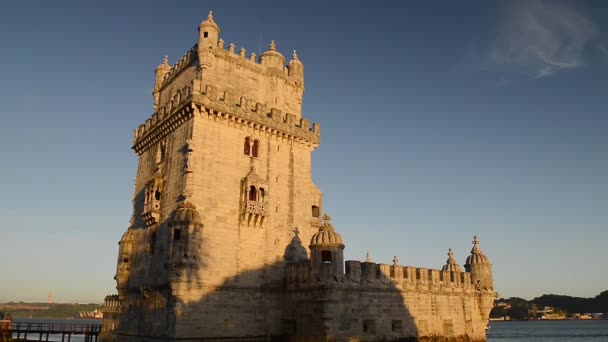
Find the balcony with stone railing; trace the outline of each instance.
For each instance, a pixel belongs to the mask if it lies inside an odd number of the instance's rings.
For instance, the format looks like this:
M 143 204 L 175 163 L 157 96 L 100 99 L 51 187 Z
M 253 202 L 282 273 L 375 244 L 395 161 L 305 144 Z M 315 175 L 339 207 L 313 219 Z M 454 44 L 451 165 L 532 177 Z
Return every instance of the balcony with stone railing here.
M 263 216 L 267 216 L 267 212 L 266 203 L 256 201 L 248 200 L 246 202 L 245 212 L 251 214 Z
M 146 225 L 150 226 L 155 224 L 159 222 L 160 218 L 160 200 L 152 199 L 144 204 L 144 209 L 142 212 L 142 217 L 146 223 Z

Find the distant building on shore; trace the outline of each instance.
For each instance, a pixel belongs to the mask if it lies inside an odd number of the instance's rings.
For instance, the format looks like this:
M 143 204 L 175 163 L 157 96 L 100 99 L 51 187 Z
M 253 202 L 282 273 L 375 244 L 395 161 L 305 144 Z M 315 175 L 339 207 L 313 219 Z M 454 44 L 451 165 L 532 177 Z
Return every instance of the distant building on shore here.
M 267 50 L 258 56 L 221 39 L 219 27 L 211 14 L 200 24 L 198 43 L 171 67 L 166 59 L 156 68 L 153 115 L 134 131 L 133 149 L 139 157 L 133 200 L 133 215 L 129 227 L 120 240 L 116 278 L 118 294 L 106 297 L 102 341 L 380 341 L 404 339 L 466 341 L 484 341 L 487 321 L 495 298 L 490 260 L 482 253 L 476 236 L 463 270 L 450 249 L 446 263 L 442 270 L 402 266 L 396 256 L 390 265 L 343 259 L 344 241 L 328 215 L 323 215 L 323 195 L 311 179 L 311 154 L 320 145 L 320 125 L 304 118 L 301 113 L 304 90 L 304 67 L 295 50 L 288 64 L 273 40 Z

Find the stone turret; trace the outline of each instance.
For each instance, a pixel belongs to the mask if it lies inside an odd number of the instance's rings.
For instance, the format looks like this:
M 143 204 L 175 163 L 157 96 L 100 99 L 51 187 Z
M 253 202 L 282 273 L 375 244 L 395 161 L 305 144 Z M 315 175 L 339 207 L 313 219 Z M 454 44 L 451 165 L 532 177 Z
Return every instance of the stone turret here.
M 170 69 L 168 62 L 168 56 L 165 56 L 162 63 L 155 68 L 155 81 L 153 94 L 154 100 L 154 110 L 156 110 L 159 104 L 160 96 L 160 89 L 163 83 L 164 78 Z
M 215 48 L 218 42 L 220 30 L 218 25 L 213 19 L 212 11 L 210 11 L 207 18 L 199 25 L 199 41 L 198 43 L 199 49 Z
M 323 224 L 316 233 L 312 236 L 310 246 L 312 272 L 316 274 L 328 272 L 332 276 L 341 276 L 344 272 L 344 266 L 343 251 L 345 247 L 343 243 L 342 238 L 334 229 L 330 222 L 332 218 L 326 214 L 323 217 Z
M 276 45 L 274 40 L 272 40 L 269 45 L 268 50 L 263 53 L 260 57 L 260 64 L 268 68 L 272 68 L 282 72 L 285 64 L 285 58 L 281 53 L 276 50 Z
M 445 265 L 442 267 L 442 271 L 446 271 L 462 273 L 462 269 L 455 259 L 452 251 L 450 247 L 448 254 L 448 258 Z
M 199 253 L 202 242 L 202 231 L 203 225 L 201 217 L 194 205 L 187 201 L 183 201 L 173 213 L 169 220 L 169 226 L 171 230 L 170 237 L 170 254 L 169 269 L 172 277 L 179 277 L 184 270 L 195 268 L 199 265 L 199 261 L 200 257 Z
M 296 50 L 293 50 L 292 58 L 287 67 L 288 69 L 288 74 L 290 78 L 294 81 L 296 85 L 304 86 L 304 81 L 303 77 L 304 73 L 304 67 L 302 63 L 299 59 L 297 55 Z
M 131 265 L 133 253 L 134 234 L 134 230 L 130 227 L 123 235 L 119 243 L 119 253 L 117 265 L 117 271 L 115 277 L 116 282 L 117 280 L 117 288 L 120 298 L 124 298 L 126 287 L 127 289 L 130 276 L 131 269 Z
M 464 266 L 466 271 L 471 273 L 472 281 L 480 290 L 493 291 L 492 266 L 488 258 L 483 253 L 479 245 L 479 241 L 476 236 L 474 236 L 473 245 L 474 245 L 471 251 L 471 255 L 469 255 Z

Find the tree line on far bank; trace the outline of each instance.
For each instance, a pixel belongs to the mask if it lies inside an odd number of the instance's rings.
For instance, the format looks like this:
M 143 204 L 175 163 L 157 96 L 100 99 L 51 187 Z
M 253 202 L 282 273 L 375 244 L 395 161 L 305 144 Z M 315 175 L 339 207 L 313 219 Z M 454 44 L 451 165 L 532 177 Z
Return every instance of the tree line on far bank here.
M 495 305 L 490 315 L 491 318 L 500 318 L 508 316 L 515 320 L 521 320 L 537 318 L 533 316 L 533 304 L 541 308 L 546 306 L 551 307 L 563 312 L 567 315 L 579 313 L 608 313 L 608 290 L 603 292 L 592 298 L 586 298 L 552 294 L 539 296 L 530 301 L 517 297 L 513 297 L 506 299 L 502 298 L 497 300 L 496 303 L 505 303 L 509 306 L 499 305 Z
M 9 303 L 0 303 L 0 312 L 4 312 L 6 314 L 11 314 L 12 317 L 17 318 L 25 318 L 29 317 L 36 318 L 74 318 L 79 317 L 79 313 L 85 311 L 87 312 L 101 309 L 101 305 L 99 304 L 55 303 L 35 303 L 11 302 Z M 31 307 L 35 309 L 26 308 L 28 307 Z

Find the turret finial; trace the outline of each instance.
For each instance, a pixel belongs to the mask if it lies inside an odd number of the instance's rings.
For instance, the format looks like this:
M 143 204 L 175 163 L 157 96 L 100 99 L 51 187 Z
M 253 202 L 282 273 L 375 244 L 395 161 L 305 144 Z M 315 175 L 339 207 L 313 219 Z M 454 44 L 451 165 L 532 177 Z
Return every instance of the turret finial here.
M 271 40 L 269 47 L 269 50 L 274 51 L 276 50 L 276 45 L 274 40 Z
M 479 246 L 479 241 L 476 234 L 475 234 L 474 239 L 472 242 L 474 246 L 473 247 L 471 251 L 472 254 L 482 254 L 481 248 Z
M 369 252 L 370 251 L 367 251 L 365 259 L 365 262 L 371 262 L 371 258 Z
M 449 258 L 453 258 L 453 252 L 451 248 L 449 248 L 448 253 Z
M 393 260 L 392 260 L 394 264 L 394 265 L 398 265 L 399 261 L 397 257 L 398 256 L 394 256 Z
M 296 50 L 295 49 L 293 50 L 292 59 L 294 60 L 298 60 L 298 58 Z
M 209 19 L 213 19 L 213 12 L 214 11 L 210 10 L 207 18 Z
M 163 60 L 163 64 L 168 64 L 168 55 L 165 55 Z
M 329 224 L 331 220 L 331 216 L 329 216 L 326 212 L 323 216 L 323 220 L 325 224 Z

